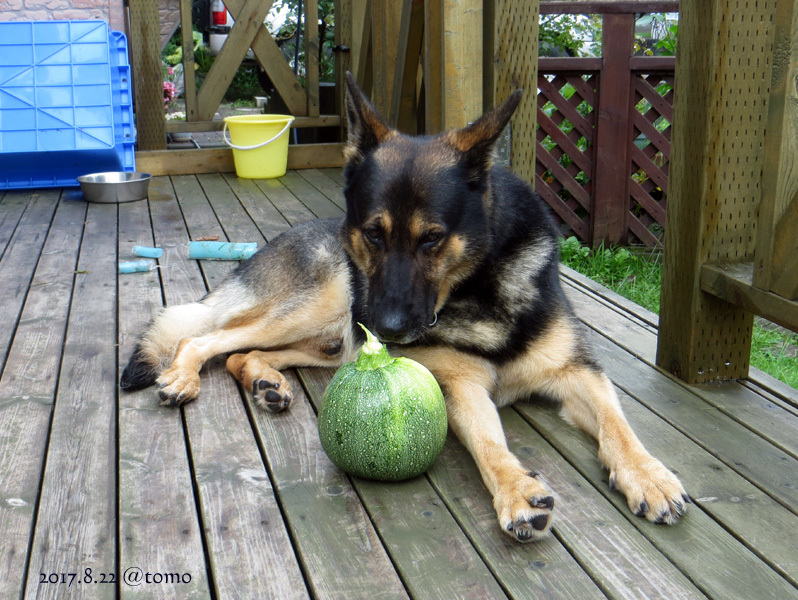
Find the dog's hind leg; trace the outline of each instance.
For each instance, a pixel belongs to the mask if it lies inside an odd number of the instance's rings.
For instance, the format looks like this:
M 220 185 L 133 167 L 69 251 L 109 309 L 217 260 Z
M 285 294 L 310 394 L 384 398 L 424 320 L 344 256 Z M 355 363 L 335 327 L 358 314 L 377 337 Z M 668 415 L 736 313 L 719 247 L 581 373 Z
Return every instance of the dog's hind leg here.
M 250 393 L 257 406 L 277 413 L 288 408 L 293 398 L 293 391 L 287 379 L 279 371 L 294 366 L 320 367 L 338 367 L 344 362 L 344 344 L 340 339 L 329 342 L 320 342 L 316 340 L 308 340 L 289 348 L 272 351 L 255 351 L 233 354 L 227 360 L 227 368 L 240 383 L 244 389 Z

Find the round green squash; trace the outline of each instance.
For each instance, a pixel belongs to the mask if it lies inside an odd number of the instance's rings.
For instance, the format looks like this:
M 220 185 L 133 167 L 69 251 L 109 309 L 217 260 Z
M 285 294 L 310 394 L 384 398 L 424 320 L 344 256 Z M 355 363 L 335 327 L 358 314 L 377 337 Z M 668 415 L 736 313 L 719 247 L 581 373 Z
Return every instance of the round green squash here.
M 365 478 L 386 481 L 397 481 L 421 475 L 432 465 L 442 450 L 447 434 L 447 417 L 443 394 L 433 375 L 418 362 L 402 357 L 392 358 L 386 349 L 365 327 L 367 340 L 360 349 L 357 359 L 340 367 L 325 390 L 318 420 L 320 438 L 324 450 L 335 465 L 350 474 Z

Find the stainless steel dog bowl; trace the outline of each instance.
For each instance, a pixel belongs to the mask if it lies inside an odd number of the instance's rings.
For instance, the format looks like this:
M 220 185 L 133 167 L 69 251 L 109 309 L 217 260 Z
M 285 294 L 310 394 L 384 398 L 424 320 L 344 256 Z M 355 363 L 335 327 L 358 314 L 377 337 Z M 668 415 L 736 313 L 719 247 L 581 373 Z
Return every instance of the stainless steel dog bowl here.
M 86 201 L 98 203 L 123 203 L 147 198 L 151 174 L 138 172 L 106 172 L 79 176 L 77 178 Z

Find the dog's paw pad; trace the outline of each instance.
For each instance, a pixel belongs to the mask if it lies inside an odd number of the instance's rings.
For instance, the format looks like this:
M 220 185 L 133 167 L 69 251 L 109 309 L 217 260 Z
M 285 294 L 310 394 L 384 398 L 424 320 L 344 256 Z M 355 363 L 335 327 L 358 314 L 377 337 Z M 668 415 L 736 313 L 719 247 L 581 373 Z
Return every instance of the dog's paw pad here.
M 198 373 L 187 369 L 182 369 L 174 368 L 166 371 L 157 379 L 158 391 L 158 395 L 163 406 L 179 406 L 196 399 L 199 393 L 200 385 L 200 378 Z
M 649 457 L 639 463 L 620 467 L 611 472 L 609 481 L 610 489 L 621 491 L 626 497 L 630 509 L 637 517 L 643 517 L 655 524 L 675 524 L 686 512 L 689 499 L 677 477 L 656 459 Z
M 254 401 L 259 407 L 274 412 L 279 412 L 288 408 L 292 399 L 291 391 L 279 383 L 263 379 L 257 379 L 253 381 L 251 393 Z
M 526 542 L 541 539 L 547 536 L 554 520 L 553 513 L 555 502 L 553 495 L 549 492 L 536 475 L 527 474 L 527 477 L 518 480 L 505 491 L 501 491 L 494 497 L 494 502 L 502 529 L 519 542 Z

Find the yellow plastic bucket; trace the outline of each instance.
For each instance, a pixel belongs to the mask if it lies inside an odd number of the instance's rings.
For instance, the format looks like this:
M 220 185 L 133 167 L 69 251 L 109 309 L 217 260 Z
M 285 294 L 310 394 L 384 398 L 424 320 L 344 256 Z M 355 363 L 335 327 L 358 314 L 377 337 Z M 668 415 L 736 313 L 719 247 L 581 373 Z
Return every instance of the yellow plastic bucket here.
M 286 173 L 289 135 L 288 131 L 295 117 L 286 115 L 258 115 L 229 116 L 224 118 L 223 136 L 226 143 L 232 148 L 236 172 L 239 177 L 253 179 L 260 179 L 280 177 Z M 229 127 L 230 139 L 226 136 Z

